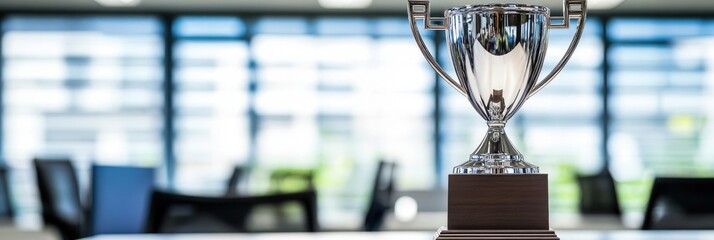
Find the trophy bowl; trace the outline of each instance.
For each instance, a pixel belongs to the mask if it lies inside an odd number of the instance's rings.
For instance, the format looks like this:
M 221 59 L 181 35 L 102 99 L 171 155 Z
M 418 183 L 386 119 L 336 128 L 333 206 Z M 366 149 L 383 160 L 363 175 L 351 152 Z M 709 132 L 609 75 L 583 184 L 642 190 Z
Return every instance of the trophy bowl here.
M 453 168 L 453 174 L 518 174 L 539 173 L 538 167 L 525 161 L 523 155 L 513 146 L 504 129 L 508 120 L 512 117 L 528 98 L 532 96 L 552 80 L 562 69 L 570 58 L 581 36 L 585 18 L 585 0 L 565 0 L 563 17 L 551 17 L 549 8 L 540 6 L 521 4 L 491 4 L 458 6 L 446 10 L 443 17 L 434 18 L 429 15 L 429 1 L 421 0 L 409 0 L 410 26 L 420 49 L 429 63 L 449 84 L 466 97 L 477 112 L 486 122 L 488 129 L 487 134 L 465 163 Z M 568 28 L 572 17 L 579 19 L 577 31 L 565 55 L 549 75 L 539 82 L 538 78 L 541 72 L 548 44 L 549 28 Z M 423 19 L 425 28 L 433 30 L 445 30 L 447 45 L 458 81 L 454 80 L 440 67 L 426 47 L 416 26 L 416 19 Z
M 506 123 L 524 103 L 528 93 L 533 87 L 541 70 L 547 47 L 549 9 L 540 6 L 507 4 L 492 4 L 490 5 L 471 5 L 452 8 L 446 11 L 445 17 L 448 24 L 446 30 L 446 41 L 459 82 L 464 89 L 471 104 L 486 121 L 488 126 L 488 132 L 478 148 L 473 152 L 467 162 L 454 168 L 454 173 L 537 173 L 539 168 L 524 161 L 522 154 L 515 149 L 504 131 Z

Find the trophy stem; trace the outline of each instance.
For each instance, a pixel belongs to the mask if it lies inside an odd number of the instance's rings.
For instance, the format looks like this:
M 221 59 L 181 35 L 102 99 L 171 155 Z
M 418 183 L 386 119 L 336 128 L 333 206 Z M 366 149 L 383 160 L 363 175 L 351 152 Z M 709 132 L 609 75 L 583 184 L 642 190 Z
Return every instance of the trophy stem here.
M 538 173 L 540 168 L 524 161 L 523 155 L 516 149 L 508 138 L 505 129 L 506 121 L 489 121 L 487 124 L 489 128 L 487 134 L 477 149 L 471 155 L 468 161 L 458 166 L 454 167 L 453 172 L 460 174 L 487 174 L 532 173 Z

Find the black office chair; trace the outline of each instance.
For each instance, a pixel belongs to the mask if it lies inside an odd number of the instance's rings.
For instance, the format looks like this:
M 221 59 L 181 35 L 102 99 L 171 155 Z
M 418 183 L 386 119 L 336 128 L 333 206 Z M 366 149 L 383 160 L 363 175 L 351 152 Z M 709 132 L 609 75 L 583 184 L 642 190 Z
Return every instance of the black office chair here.
M 191 196 L 159 191 L 153 191 L 146 231 L 150 233 L 217 233 L 240 232 L 291 232 L 304 231 L 313 232 L 318 231 L 316 193 L 312 191 L 249 197 L 226 196 L 218 197 Z M 265 220 L 272 214 L 275 207 L 290 209 L 292 214 L 285 219 Z M 288 221 L 289 225 L 282 225 Z M 275 227 L 277 222 L 282 223 Z
M 377 170 L 372 191 L 369 207 L 366 214 L 363 227 L 365 231 L 380 231 L 386 212 L 393 207 L 393 199 L 395 184 L 395 176 L 396 164 L 383 161 L 380 161 Z
M 241 166 L 238 166 L 234 167 L 233 171 L 228 181 L 227 187 L 225 195 L 230 196 L 234 196 L 239 195 L 238 189 L 237 189 L 240 182 L 244 174 L 245 170 L 245 168 Z
M 45 223 L 56 227 L 63 239 L 76 239 L 84 236 L 83 231 L 84 212 L 81 206 L 79 194 L 79 188 L 75 171 L 71 160 L 63 160 L 35 159 L 34 163 L 38 188 L 41 202 L 43 219 Z
M 643 222 L 642 229 L 647 230 L 697 229 L 706 229 L 710 230 L 714 229 L 714 178 L 661 178 L 657 177 L 654 182 Z
M 577 180 L 580 190 L 580 201 L 579 205 L 580 213 L 585 214 L 612 215 L 621 216 L 621 211 L 616 190 L 614 179 L 608 170 L 604 170 L 596 175 L 588 176 L 577 175 Z
M 9 186 L 9 172 L 8 168 L 4 166 L 0 166 L 0 222 L 11 222 L 14 216 L 14 212 L 11 200 L 11 195 L 10 197 L 11 192 Z

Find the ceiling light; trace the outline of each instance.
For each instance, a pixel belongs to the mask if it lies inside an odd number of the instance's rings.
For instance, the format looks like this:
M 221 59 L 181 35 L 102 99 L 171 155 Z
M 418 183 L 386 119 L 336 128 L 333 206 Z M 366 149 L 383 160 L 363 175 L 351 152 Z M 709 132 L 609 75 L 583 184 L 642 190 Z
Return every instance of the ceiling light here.
M 591 0 L 587 2 L 587 4 L 589 9 L 611 9 L 616 7 L 625 1 L 623 0 Z
M 370 6 L 372 2 L 372 0 L 318 0 L 318 4 L 319 3 L 321 7 L 326 8 L 349 9 L 353 9 L 366 8 Z
M 94 0 L 98 3 L 103 6 L 108 7 L 131 7 L 136 6 L 140 4 L 141 0 Z

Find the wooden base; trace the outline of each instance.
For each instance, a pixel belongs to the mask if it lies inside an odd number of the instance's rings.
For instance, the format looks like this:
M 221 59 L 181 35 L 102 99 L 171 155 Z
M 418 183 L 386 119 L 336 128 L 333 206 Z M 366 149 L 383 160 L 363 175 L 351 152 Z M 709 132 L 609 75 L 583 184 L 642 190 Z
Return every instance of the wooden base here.
M 498 230 L 549 230 L 548 203 L 548 191 L 547 174 L 450 174 L 449 178 L 448 199 L 448 230 L 485 230 L 489 231 Z
M 435 240 L 559 240 L 559 238 L 553 230 L 448 230 L 442 227 L 435 235 Z

